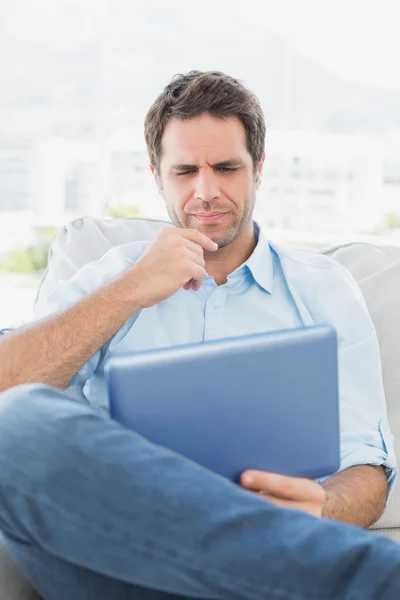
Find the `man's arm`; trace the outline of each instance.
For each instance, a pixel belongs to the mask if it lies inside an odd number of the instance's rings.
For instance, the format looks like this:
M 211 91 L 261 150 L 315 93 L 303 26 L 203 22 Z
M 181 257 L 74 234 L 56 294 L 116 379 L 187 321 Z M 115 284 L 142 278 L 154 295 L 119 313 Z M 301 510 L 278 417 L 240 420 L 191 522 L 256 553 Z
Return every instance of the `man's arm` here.
M 257 471 L 248 471 L 242 474 L 241 483 L 247 489 L 259 493 L 269 501 L 280 506 L 302 510 L 318 517 L 324 517 L 346 522 L 366 528 L 373 524 L 382 514 L 386 502 L 388 486 L 386 476 L 381 466 L 360 465 L 338 473 L 327 480 L 321 485 L 312 480 L 285 476 Z
M 135 287 L 132 280 L 131 289 L 127 286 L 129 277 L 125 276 L 102 287 L 62 312 L 5 335 L 0 340 L 0 391 L 25 383 L 41 383 L 63 388 L 67 386 L 84 363 L 99 350 L 140 307 L 135 300 Z
M 359 465 L 338 473 L 323 482 L 322 485 L 326 492 L 326 496 L 323 509 L 322 516 L 354 524 L 364 528 L 367 528 L 377 521 L 384 511 L 388 492 L 388 484 L 383 466 Z
M 99 288 L 60 313 L 3 336 L 0 340 L 0 392 L 19 384 L 36 382 L 63 388 L 67 386 L 79 370 L 123 325 L 137 311 L 154 305 L 170 296 L 182 287 L 186 289 L 199 289 L 205 276 L 204 250 L 214 251 L 219 247 L 206 236 L 196 230 L 169 228 L 162 229 L 154 241 L 136 263 L 127 269 L 115 279 Z

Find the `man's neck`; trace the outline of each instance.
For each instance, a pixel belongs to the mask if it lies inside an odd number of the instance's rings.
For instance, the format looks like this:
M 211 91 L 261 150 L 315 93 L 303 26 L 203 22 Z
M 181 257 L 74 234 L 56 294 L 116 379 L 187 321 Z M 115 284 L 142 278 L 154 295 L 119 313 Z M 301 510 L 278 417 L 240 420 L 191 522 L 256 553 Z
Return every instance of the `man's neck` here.
M 253 221 L 251 221 L 245 228 L 231 243 L 214 253 L 205 253 L 206 269 L 207 273 L 214 278 L 215 282 L 219 285 L 226 283 L 227 277 L 248 259 L 253 252 L 257 244 Z

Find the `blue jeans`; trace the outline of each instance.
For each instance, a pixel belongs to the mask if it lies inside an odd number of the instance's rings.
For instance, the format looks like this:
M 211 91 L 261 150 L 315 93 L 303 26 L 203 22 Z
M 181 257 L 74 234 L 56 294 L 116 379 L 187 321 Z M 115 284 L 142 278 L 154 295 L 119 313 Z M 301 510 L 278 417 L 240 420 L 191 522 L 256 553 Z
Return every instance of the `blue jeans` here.
M 152 444 L 63 392 L 44 386 L 25 384 L 0 395 L 0 526 L 14 555 L 29 578 L 44 598 L 53 600 L 103 600 L 189 598 L 321 600 L 336 599 L 400 599 L 400 545 L 356 528 L 326 520 L 319 520 L 298 511 L 279 508 L 181 457 Z

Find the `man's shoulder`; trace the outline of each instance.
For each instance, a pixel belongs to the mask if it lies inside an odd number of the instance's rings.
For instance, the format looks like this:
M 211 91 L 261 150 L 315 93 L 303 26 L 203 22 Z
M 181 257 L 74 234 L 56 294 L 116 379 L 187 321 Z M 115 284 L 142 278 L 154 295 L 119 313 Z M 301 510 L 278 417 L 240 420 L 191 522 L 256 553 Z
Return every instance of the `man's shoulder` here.
M 110 248 L 102 257 L 97 260 L 86 263 L 71 279 L 71 283 L 80 282 L 90 287 L 96 287 L 106 282 L 115 277 L 132 264 L 135 263 L 150 243 L 151 242 L 132 242 Z
M 85 264 L 68 279 L 56 281 L 54 286 L 47 289 L 46 294 L 42 293 L 35 305 L 35 314 L 37 317 L 46 316 L 51 313 L 63 309 L 82 298 L 87 294 L 116 277 L 137 260 L 145 250 L 150 242 L 134 242 L 112 247 L 99 259 Z
M 269 243 L 271 248 L 279 258 L 282 263 L 297 270 L 303 271 L 310 274 L 314 273 L 317 277 L 320 272 L 323 277 L 330 273 L 335 274 L 339 273 L 344 275 L 349 272 L 341 264 L 331 258 L 312 249 L 306 248 L 284 248 L 273 243 Z
M 117 265 L 122 262 L 128 264 L 135 262 L 143 253 L 149 245 L 149 241 L 135 241 L 112 247 L 96 264 L 102 264 L 106 267 L 111 267 L 115 264 Z
M 357 283 L 347 269 L 340 263 L 323 254 L 305 249 L 282 249 L 272 244 L 273 249 L 279 257 L 285 277 L 290 288 L 307 307 L 317 322 L 329 322 L 336 328 L 342 342 L 346 342 L 361 331 L 370 330 L 370 320 L 362 293 Z
M 362 295 L 358 285 L 348 270 L 339 262 L 325 255 L 309 249 L 285 249 L 272 244 L 271 248 L 278 256 L 286 279 L 290 287 L 293 286 L 310 304 L 338 305 L 338 298 L 356 299 L 357 302 L 361 301 Z

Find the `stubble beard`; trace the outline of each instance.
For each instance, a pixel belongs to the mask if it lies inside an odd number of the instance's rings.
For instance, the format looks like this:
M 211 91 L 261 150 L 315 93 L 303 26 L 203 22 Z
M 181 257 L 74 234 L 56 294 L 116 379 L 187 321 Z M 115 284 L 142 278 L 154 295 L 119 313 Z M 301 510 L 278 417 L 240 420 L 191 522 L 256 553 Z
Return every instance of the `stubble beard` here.
M 256 197 L 256 190 L 253 188 L 251 196 L 244 205 L 244 210 L 241 215 L 236 215 L 233 220 L 228 229 L 224 231 L 218 231 L 218 224 L 211 224 L 202 228 L 200 223 L 197 222 L 195 227 L 192 222 L 196 219 L 190 215 L 185 215 L 183 212 L 181 218 L 172 205 L 166 205 L 167 210 L 170 218 L 176 227 L 183 228 L 192 228 L 200 231 L 218 243 L 220 249 L 230 244 L 243 230 L 252 218 Z

